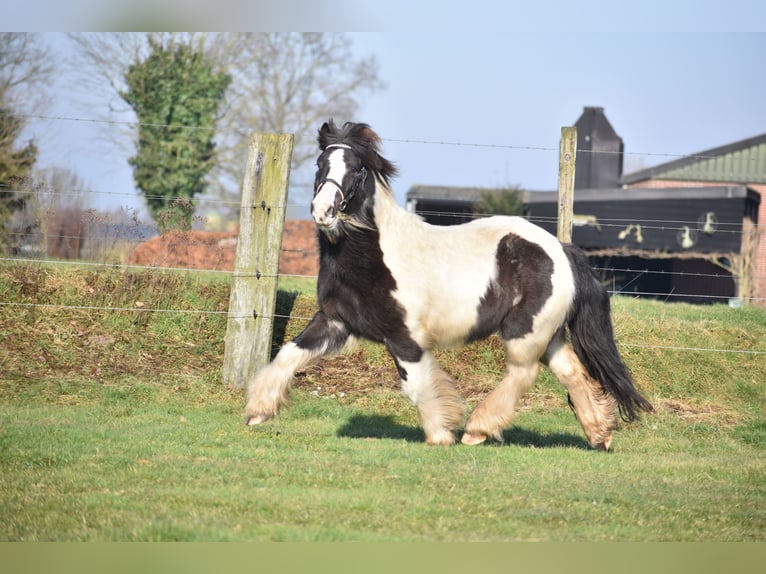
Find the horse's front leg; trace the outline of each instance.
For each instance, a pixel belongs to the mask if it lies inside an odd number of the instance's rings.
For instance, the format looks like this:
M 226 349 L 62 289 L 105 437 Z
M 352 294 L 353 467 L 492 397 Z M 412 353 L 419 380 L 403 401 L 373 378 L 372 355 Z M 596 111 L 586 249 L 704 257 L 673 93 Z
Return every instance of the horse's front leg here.
M 425 433 L 427 443 L 433 445 L 452 445 L 455 441 L 455 432 L 462 423 L 465 415 L 465 404 L 455 387 L 452 378 L 443 370 L 430 352 L 422 350 L 413 342 L 404 346 L 387 341 L 387 346 L 395 361 L 400 377 L 403 392 L 418 410 L 421 425 Z
M 280 408 L 286 401 L 294 373 L 320 357 L 340 351 L 349 339 L 349 332 L 343 323 L 330 319 L 321 310 L 315 314 L 307 327 L 292 341 L 284 345 L 271 363 L 257 372 L 250 381 L 247 390 L 246 425 L 257 425 L 275 416 Z

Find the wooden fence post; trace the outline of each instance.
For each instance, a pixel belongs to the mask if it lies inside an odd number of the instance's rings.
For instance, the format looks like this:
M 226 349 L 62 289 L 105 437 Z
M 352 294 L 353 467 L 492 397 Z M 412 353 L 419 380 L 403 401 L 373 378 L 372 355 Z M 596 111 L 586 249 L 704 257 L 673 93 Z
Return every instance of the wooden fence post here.
M 577 144 L 577 127 L 561 127 L 558 191 L 558 203 L 557 236 L 562 243 L 571 243 L 572 239 L 573 211 L 576 154 Z
M 273 318 L 275 308 L 279 265 L 290 167 L 294 138 L 293 134 L 255 134 L 251 136 L 241 199 L 240 226 L 235 258 L 235 268 L 232 279 L 225 344 L 223 379 L 225 384 L 240 388 L 245 387 L 255 371 L 269 362 L 272 342 Z

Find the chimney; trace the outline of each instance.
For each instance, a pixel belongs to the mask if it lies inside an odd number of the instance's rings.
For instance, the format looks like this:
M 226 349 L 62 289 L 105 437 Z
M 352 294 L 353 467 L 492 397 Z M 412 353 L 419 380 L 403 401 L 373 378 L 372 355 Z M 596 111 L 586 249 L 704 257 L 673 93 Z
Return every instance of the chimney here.
M 575 179 L 575 189 L 610 189 L 618 188 L 623 166 L 623 141 L 616 133 L 606 117 L 603 107 L 585 107 L 582 114 L 575 124 L 577 131 L 577 147 Z

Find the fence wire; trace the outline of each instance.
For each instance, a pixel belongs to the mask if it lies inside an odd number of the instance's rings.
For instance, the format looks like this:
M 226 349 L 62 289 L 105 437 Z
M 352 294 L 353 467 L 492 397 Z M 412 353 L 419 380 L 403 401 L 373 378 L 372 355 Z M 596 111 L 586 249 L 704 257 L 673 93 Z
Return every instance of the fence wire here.
M 32 303 L 6 302 L 0 302 L 0 307 L 29 308 L 107 312 L 160 313 L 211 315 L 226 316 L 227 319 L 248 319 L 253 318 L 253 314 L 239 315 L 213 309 L 180 309 L 133 307 L 94 306 Z M 699 352 L 745 354 L 758 356 L 766 355 L 766 351 L 746 349 L 725 349 L 705 347 L 690 347 L 667 345 L 656 345 L 622 342 L 618 341 L 618 345 L 631 348 L 689 352 Z M 292 315 L 257 313 L 257 318 L 288 320 L 310 321 L 312 317 Z
M 223 316 L 227 319 L 253 319 L 253 314 L 242 315 L 214 309 L 201 308 L 197 309 L 183 309 L 137 306 L 130 307 L 33 303 L 26 303 L 10 301 L 0 301 L 0 307 L 24 309 L 51 309 L 67 311 L 106 312 L 149 313 L 212 315 Z M 235 276 L 234 271 L 194 269 L 182 267 L 161 267 L 134 265 L 113 265 L 80 261 L 60 262 L 47 262 L 35 259 L 0 258 L 1 263 L 11 263 L 42 264 L 48 263 L 122 270 L 162 272 L 184 272 L 219 273 Z M 726 349 L 706 347 L 690 347 L 671 345 L 644 344 L 633 342 L 618 342 L 619 345 L 632 348 L 681 352 L 746 354 L 756 356 L 766 355 L 766 351 L 750 349 Z M 264 313 L 256 310 L 257 317 L 270 320 L 299 321 L 308 323 L 312 317 L 292 314 Z M 316 275 L 280 274 L 261 274 L 261 277 L 269 277 L 273 278 L 288 277 L 310 279 L 316 279 Z M 664 293 L 629 293 L 628 296 L 639 296 L 663 297 Z M 612 295 L 620 295 L 620 291 L 607 291 Z M 753 301 L 763 301 L 754 297 Z
M 70 116 L 59 116 L 40 114 L 32 114 L 12 113 L 8 115 L 22 119 L 33 120 L 89 123 L 111 125 L 121 125 L 137 127 L 167 128 L 189 130 L 216 131 L 215 127 L 179 124 L 152 123 L 127 120 L 116 120 L 101 118 L 90 118 Z M 380 138 L 384 142 L 455 147 L 461 147 L 531 151 L 559 153 L 559 146 L 536 146 L 500 143 L 476 142 L 469 142 L 457 140 L 437 140 L 413 138 Z M 718 157 L 702 154 L 687 154 L 656 152 L 634 152 L 603 150 L 595 150 L 577 149 L 577 153 L 615 155 L 677 159 L 686 158 L 703 160 Z M 314 132 L 300 134 L 304 137 L 313 138 L 315 134 Z M 758 158 L 751 158 L 753 162 Z
M 115 192 L 93 189 L 54 190 L 28 182 L 0 183 L 0 193 L 44 197 L 52 204 L 63 204 L 74 199 L 103 195 L 108 197 L 123 196 L 135 197 L 135 193 Z M 33 308 L 37 307 L 99 312 L 113 311 L 143 313 L 151 312 L 165 313 L 225 315 L 229 319 L 239 319 L 251 317 L 232 315 L 228 312 L 208 309 L 169 309 L 138 307 L 108 307 L 27 303 L 0 301 L 1 307 Z M 147 265 L 115 264 L 106 262 L 75 260 L 56 260 L 54 264 L 131 271 L 195 272 L 236 275 L 233 270 Z M 425 145 L 550 152 L 559 153 L 559 147 L 437 140 L 382 138 L 384 142 Z M 11 114 L 20 118 L 47 121 L 99 123 L 104 124 L 173 128 L 189 130 L 210 130 L 214 128 L 176 124 L 151 124 L 132 121 L 30 114 Z M 596 271 L 606 274 L 642 274 L 718 280 L 733 280 L 732 274 L 610 267 L 595 267 Z M 661 299 L 668 297 L 715 301 L 728 301 L 730 297 L 722 295 L 705 295 L 640 291 L 625 292 L 624 287 L 607 291 L 612 295 Z M 625 347 L 694 352 L 741 353 L 764 355 L 766 351 L 654 345 L 635 343 L 620 343 Z M 674 159 L 686 158 L 702 160 L 716 158 L 702 154 L 684 154 L 590 150 L 576 150 L 580 153 L 619 154 L 628 156 Z M 223 197 L 204 196 L 191 199 L 162 195 L 151 197 L 168 201 L 188 201 L 193 205 L 209 204 L 239 208 L 241 202 Z M 674 231 L 684 226 L 698 226 L 698 221 L 656 219 L 640 221 L 644 230 Z M 423 216 L 435 215 L 447 217 L 471 219 L 487 215 L 461 212 L 418 212 Z M 742 235 L 741 223 L 718 222 L 716 233 Z M 0 257 L 0 264 L 23 263 L 27 264 L 46 263 L 46 259 L 25 257 Z M 131 237 L 107 236 L 102 239 L 135 246 L 148 240 L 145 236 Z M 280 278 L 316 279 L 316 275 L 283 273 L 269 274 L 258 272 L 257 277 Z M 602 228 L 622 228 L 629 223 L 636 223 L 631 219 L 605 219 L 598 222 Z M 272 319 L 309 321 L 311 317 L 258 313 L 258 317 Z M 318 256 L 318 250 L 294 249 L 283 249 L 284 253 Z M 556 217 L 531 216 L 530 221 L 540 224 L 555 224 Z M 91 214 L 91 221 L 83 222 L 83 226 L 118 224 L 114 222 L 96 221 L 95 210 Z M 55 236 L 62 241 L 80 241 L 83 236 L 64 233 Z M 303 208 L 303 204 L 289 203 L 267 206 L 274 209 Z M 30 235 L 13 231 L 9 236 L 19 242 Z M 746 297 L 741 301 L 763 303 L 766 298 Z M 290 188 L 311 189 L 307 184 L 292 184 Z M 157 233 L 157 229 L 147 224 L 147 234 Z M 190 247 L 199 245 L 192 240 L 184 244 Z M 766 222 L 754 226 L 756 230 L 762 230 Z M 763 275 L 753 279 L 764 279 Z

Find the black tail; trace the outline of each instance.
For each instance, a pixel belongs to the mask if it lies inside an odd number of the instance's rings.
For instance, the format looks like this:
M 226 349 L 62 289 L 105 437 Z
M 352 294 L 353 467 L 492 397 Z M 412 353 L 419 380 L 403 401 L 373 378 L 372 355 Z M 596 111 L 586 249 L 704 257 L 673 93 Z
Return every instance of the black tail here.
M 609 296 L 590 266 L 586 256 L 580 249 L 572 245 L 563 245 L 570 262 L 574 277 L 576 292 L 573 306 L 568 317 L 568 323 L 573 349 L 592 377 L 601 383 L 605 392 L 614 397 L 618 404 L 621 417 L 627 421 L 637 419 L 639 409 L 648 412 L 654 411 L 652 405 L 638 393 L 634 386 L 631 374 L 621 358 L 615 343 L 611 319 Z

